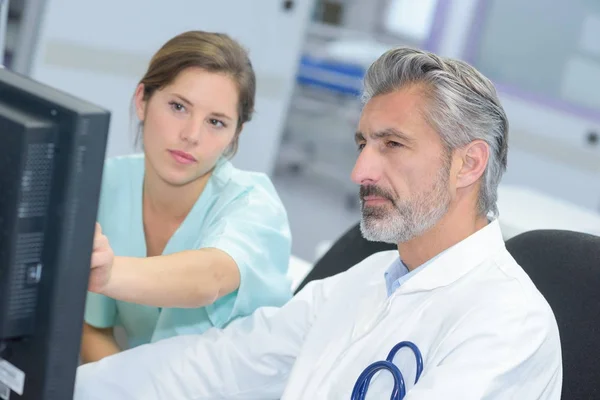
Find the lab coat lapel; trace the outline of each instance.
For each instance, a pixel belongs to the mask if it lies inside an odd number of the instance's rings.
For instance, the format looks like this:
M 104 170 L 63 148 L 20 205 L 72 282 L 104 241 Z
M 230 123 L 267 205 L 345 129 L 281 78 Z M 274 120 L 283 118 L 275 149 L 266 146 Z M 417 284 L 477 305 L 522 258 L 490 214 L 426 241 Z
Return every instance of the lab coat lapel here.
M 475 268 L 487 259 L 493 254 L 505 249 L 504 243 L 498 221 L 494 220 L 485 227 L 442 253 L 425 268 L 402 285 L 397 291 L 399 293 L 407 293 L 432 290 L 441 287 L 448 286 L 462 277 Z

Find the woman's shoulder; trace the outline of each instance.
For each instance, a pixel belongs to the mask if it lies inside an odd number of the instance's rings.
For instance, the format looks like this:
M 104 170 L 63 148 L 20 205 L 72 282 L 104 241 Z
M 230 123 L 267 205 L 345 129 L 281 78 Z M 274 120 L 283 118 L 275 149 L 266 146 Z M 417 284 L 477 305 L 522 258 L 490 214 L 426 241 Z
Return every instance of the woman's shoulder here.
M 273 184 L 268 175 L 264 173 L 239 169 L 234 166 L 228 161 L 221 161 L 214 173 L 214 178 L 218 191 L 224 194 L 227 193 L 229 198 L 234 198 L 247 197 L 267 202 L 282 203 Z

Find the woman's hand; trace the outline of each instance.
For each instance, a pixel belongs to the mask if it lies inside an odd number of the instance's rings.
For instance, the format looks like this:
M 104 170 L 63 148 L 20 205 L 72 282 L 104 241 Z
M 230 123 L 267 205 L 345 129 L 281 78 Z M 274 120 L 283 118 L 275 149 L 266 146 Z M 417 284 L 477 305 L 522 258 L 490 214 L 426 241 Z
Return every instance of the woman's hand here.
M 100 224 L 96 222 L 96 228 L 94 237 L 93 250 L 91 260 L 91 269 L 88 290 L 97 293 L 103 293 L 105 290 L 109 282 L 114 261 L 114 254 L 107 237 L 102 234 L 102 230 Z

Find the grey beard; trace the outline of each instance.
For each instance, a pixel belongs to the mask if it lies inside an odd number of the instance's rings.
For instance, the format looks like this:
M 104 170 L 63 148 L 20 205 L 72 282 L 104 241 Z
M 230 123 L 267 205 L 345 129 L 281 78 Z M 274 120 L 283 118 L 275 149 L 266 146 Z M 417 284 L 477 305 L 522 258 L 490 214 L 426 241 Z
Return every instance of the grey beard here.
M 412 198 L 401 202 L 396 199 L 383 206 L 377 207 L 365 207 L 364 201 L 361 206 L 362 214 L 360 225 L 361 232 L 364 238 L 370 241 L 398 244 L 407 242 L 422 235 L 436 225 L 448 211 L 451 202 L 451 198 L 448 192 L 449 166 L 445 165 L 441 170 L 431 189 Z
M 383 207 L 377 208 L 372 207 L 363 209 L 360 225 L 361 232 L 364 238 L 370 241 L 382 242 L 396 244 L 407 242 L 423 234 L 437 224 L 442 217 L 447 213 L 450 202 L 449 195 L 446 194 L 445 198 L 437 199 L 441 202 L 435 206 L 425 207 L 430 205 L 418 201 L 400 205 L 393 204 L 392 210 Z

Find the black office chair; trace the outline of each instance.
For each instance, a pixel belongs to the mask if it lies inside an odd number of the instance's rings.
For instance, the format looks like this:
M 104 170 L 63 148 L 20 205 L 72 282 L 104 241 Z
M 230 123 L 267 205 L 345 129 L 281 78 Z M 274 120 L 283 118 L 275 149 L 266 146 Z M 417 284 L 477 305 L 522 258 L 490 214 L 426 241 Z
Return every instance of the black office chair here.
M 563 360 L 563 399 L 600 399 L 600 237 L 575 232 L 554 230 L 539 230 L 524 233 L 510 239 L 506 243 L 507 249 L 528 274 L 553 309 L 560 330 Z
M 300 291 L 310 281 L 317 280 L 332 276 L 345 271 L 371 255 L 378 252 L 393 249 L 398 249 L 396 245 L 384 243 L 368 241 L 362 237 L 360 230 L 360 225 L 356 224 L 340 237 L 321 259 L 317 261 L 313 268 L 299 286 L 296 292 Z

